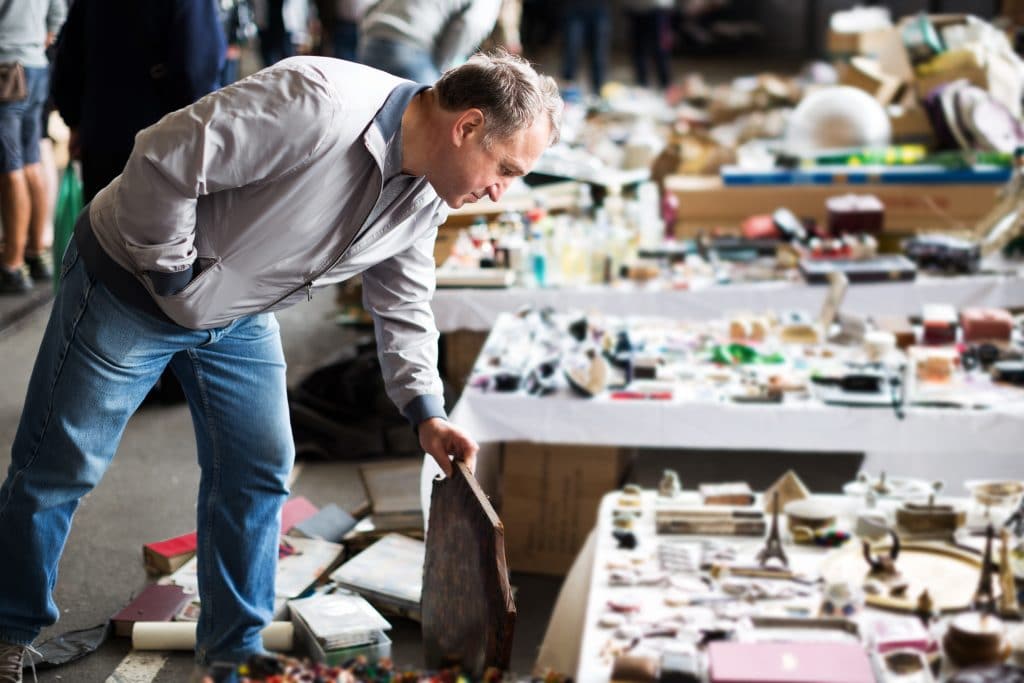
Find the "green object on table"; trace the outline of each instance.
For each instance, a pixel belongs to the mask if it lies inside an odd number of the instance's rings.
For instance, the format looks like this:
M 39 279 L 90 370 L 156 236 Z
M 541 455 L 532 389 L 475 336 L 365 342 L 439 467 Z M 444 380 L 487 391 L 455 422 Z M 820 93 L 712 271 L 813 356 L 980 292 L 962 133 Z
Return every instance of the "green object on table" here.
M 60 180 L 54 218 L 54 233 L 52 247 L 52 253 L 55 269 L 60 269 L 64 254 L 70 241 L 73 237 L 76 220 L 83 207 L 83 200 L 82 183 L 73 165 L 69 163 Z M 59 287 L 59 270 L 53 279 L 55 292 Z
M 778 351 L 771 354 L 763 355 L 750 346 L 737 343 L 732 343 L 728 345 L 716 345 L 711 352 L 711 362 L 727 365 L 760 363 L 765 364 L 779 364 L 786 360 Z

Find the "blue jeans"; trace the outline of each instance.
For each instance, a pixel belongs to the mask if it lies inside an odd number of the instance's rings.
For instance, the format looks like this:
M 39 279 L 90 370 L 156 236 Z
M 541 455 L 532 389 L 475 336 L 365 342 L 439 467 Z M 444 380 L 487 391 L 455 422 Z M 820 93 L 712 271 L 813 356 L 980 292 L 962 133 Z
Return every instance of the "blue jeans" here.
M 19 101 L 0 103 L 0 172 L 6 173 L 13 172 L 40 161 L 40 141 L 42 134 L 42 112 L 48 95 L 49 77 L 49 67 L 24 67 L 25 74 L 27 97 Z
M 29 643 L 60 615 L 52 597 L 60 558 L 78 502 L 99 482 L 116 450 L 128 420 L 169 362 L 181 382 L 190 406 L 196 434 L 201 475 L 197 518 L 199 587 L 202 609 L 197 631 L 197 661 L 240 661 L 263 649 L 259 632 L 272 616 L 281 506 L 287 494 L 286 481 L 295 457 L 286 394 L 285 366 L 277 321 L 271 313 L 242 317 L 224 328 L 191 331 L 124 304 L 88 274 L 73 240 L 64 258 L 62 280 L 38 354 L 12 451 L 12 460 L 0 496 L 0 641 Z
M 398 41 L 376 38 L 368 38 L 360 37 L 358 53 L 360 63 L 415 82 L 428 85 L 432 84 L 440 77 L 440 72 L 429 53 L 420 49 Z
M 564 26 L 562 76 L 567 81 L 574 81 L 577 73 L 580 55 L 586 42 L 590 60 L 590 78 L 593 95 L 599 95 L 606 79 L 608 54 L 611 36 L 611 18 L 607 7 L 599 6 L 588 8 L 565 9 Z

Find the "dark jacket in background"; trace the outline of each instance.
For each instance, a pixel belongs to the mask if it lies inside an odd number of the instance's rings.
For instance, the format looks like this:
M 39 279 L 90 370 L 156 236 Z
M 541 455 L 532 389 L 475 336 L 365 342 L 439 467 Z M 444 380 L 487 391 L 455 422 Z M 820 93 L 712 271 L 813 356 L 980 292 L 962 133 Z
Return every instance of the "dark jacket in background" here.
M 58 110 L 67 124 L 78 131 L 86 202 L 122 171 L 132 149 L 136 132 L 158 121 L 165 114 L 188 105 L 218 87 L 219 73 L 225 56 L 226 44 L 215 0 L 75 0 L 60 36 L 53 76 L 53 97 Z

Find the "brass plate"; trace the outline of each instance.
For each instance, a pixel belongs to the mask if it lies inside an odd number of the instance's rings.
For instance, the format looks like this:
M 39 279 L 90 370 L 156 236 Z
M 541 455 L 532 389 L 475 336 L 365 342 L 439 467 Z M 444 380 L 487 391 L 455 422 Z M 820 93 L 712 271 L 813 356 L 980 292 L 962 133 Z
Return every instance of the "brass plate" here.
M 944 544 L 932 543 L 903 543 L 895 565 L 909 585 L 903 597 L 884 595 L 866 595 L 867 605 L 884 609 L 911 612 L 916 608 L 918 596 L 927 587 L 936 609 L 946 613 L 968 609 L 978 585 L 982 561 L 982 556 Z M 827 555 L 821 564 L 821 573 L 826 583 L 846 581 L 861 587 L 869 577 L 869 568 L 863 557 L 859 543 L 854 541 Z M 874 547 L 874 553 L 886 553 L 889 548 L 888 544 Z M 993 581 L 993 591 L 998 596 L 998 584 Z

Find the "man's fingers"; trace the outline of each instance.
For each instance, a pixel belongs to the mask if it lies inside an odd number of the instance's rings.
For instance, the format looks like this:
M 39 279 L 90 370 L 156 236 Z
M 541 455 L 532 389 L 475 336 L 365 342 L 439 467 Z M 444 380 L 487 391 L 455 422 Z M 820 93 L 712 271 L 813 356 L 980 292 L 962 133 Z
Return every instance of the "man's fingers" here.
M 452 463 L 448 456 L 442 451 L 440 455 L 435 452 L 431 452 L 431 454 L 446 477 L 451 477 L 452 473 Z

